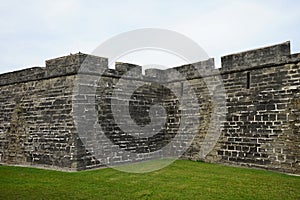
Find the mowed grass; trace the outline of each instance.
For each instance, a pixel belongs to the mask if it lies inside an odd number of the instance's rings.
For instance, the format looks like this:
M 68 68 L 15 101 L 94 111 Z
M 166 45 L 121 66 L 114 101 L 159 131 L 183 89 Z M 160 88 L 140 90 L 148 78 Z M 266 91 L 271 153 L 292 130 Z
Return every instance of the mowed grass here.
M 300 177 L 291 176 L 283 174 L 261 170 L 240 168 L 197 162 L 182 160 L 177 160 L 169 166 L 160 170 L 148 173 L 137 174 L 121 172 L 110 168 L 89 171 L 75 172 L 62 172 L 30 168 L 4 166 L 0 166 L 0 199 L 244 199 L 300 199 Z

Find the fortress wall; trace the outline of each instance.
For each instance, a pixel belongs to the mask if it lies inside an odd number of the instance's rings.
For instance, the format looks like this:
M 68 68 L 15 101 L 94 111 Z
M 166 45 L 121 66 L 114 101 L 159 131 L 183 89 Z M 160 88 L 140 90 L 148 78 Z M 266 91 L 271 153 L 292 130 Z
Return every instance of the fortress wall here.
M 81 170 L 109 165 L 113 163 L 124 163 L 152 159 L 161 154 L 160 149 L 172 141 L 178 132 L 183 132 L 187 137 L 196 132 L 193 142 L 181 157 L 185 159 L 200 160 L 212 162 L 263 168 L 296 174 L 300 174 L 300 141 L 299 137 L 300 117 L 300 106 L 299 84 L 300 74 L 300 54 L 290 54 L 290 42 L 280 44 L 222 57 L 222 69 L 214 69 L 214 59 L 165 70 L 148 69 L 143 77 L 141 66 L 125 63 L 116 63 L 116 69 L 108 69 L 108 60 L 104 58 L 79 53 L 46 61 L 46 67 L 37 67 L 0 75 L 0 158 L 2 163 L 49 167 L 67 170 Z M 144 141 L 144 136 L 134 124 L 145 127 L 150 124 L 161 130 Z M 178 146 L 189 144 L 184 140 L 174 142 L 170 152 L 179 152 Z M 209 144 L 214 144 L 213 132 L 221 135 L 213 149 L 202 149 Z M 218 129 L 217 123 L 211 123 L 212 119 L 221 120 L 222 128 Z M 127 104 L 129 115 L 122 115 Z M 189 107 L 182 107 L 182 103 L 191 103 Z M 159 105 L 156 110 L 151 110 L 152 105 Z M 113 112 L 121 113 L 117 120 Z M 145 159 L 145 152 L 153 152 Z M 222 120 L 222 113 L 225 109 L 227 113 Z M 225 101 L 217 105 L 216 99 Z M 100 141 L 100 145 L 95 145 L 95 141 Z M 116 149 L 121 150 L 112 156 Z M 223 85 L 225 92 L 220 92 Z M 185 126 L 180 126 L 184 119 Z M 203 157 L 205 151 L 210 153 Z M 121 130 L 126 126 L 126 132 Z M 159 123 L 165 120 L 164 124 Z
M 202 160 L 229 164 L 263 168 L 299 174 L 300 168 L 299 158 L 300 160 L 299 119 L 300 119 L 298 101 L 299 101 L 300 75 L 300 71 L 299 54 L 290 55 L 290 44 L 287 42 L 281 44 L 222 57 L 222 66 L 220 72 L 226 93 L 226 101 L 227 115 L 222 129 L 222 133 L 215 148 Z M 205 78 L 195 75 L 189 75 L 193 76 L 187 82 L 191 83 L 196 90 L 200 105 L 206 105 L 205 113 L 201 114 L 204 118 L 199 128 L 199 132 L 190 148 L 186 153 L 184 157 L 189 159 L 198 160 L 200 155 L 201 146 L 210 126 L 208 123 L 212 114 L 212 102 L 211 95 L 204 93 L 207 82 L 202 87 L 201 84 Z M 213 80 L 214 74 L 212 71 L 212 75 L 207 77 L 206 80 Z
M 193 87 L 200 104 L 199 117 L 200 123 L 198 131 L 192 144 L 182 157 L 188 159 L 222 163 L 252 167 L 256 167 L 292 173 L 299 173 L 300 167 L 299 158 L 300 160 L 299 119 L 300 119 L 298 102 L 299 100 L 300 70 L 300 66 L 299 62 L 300 54 L 290 54 L 290 43 L 286 42 L 281 44 L 222 57 L 222 68 L 217 71 L 211 68 L 213 64 L 213 60 L 209 60 L 191 65 L 187 65 L 175 68 L 179 72 L 185 76 L 186 80 L 175 80 L 171 69 L 166 70 L 169 77 L 170 77 L 168 86 L 177 85 L 178 89 L 184 85 L 189 85 L 189 87 Z M 210 92 L 209 88 L 219 87 L 220 83 L 215 81 L 217 77 L 221 77 L 226 93 L 226 106 L 227 114 L 221 131 L 221 135 L 215 147 L 205 158 L 201 158 L 201 153 L 203 145 L 210 141 L 203 141 L 207 135 L 209 130 L 218 130 L 210 123 L 213 112 L 214 104 L 211 93 L 213 91 L 216 96 L 218 91 L 213 89 Z
M 1 88 L 0 103 L 0 159 L 2 163 L 13 164 L 29 165 L 68 170 L 76 170 L 82 166 L 82 155 L 80 154 L 81 142 L 77 133 L 73 118 L 72 100 L 73 88 L 77 73 L 82 61 L 88 55 L 82 54 L 76 54 L 46 61 L 46 67 L 32 68 L 4 74 L 0 75 L 0 82 Z M 105 60 L 101 59 L 95 57 L 98 63 L 105 62 Z M 90 62 L 91 67 L 94 63 Z
M 259 167 L 293 173 L 300 173 L 299 152 L 299 147 L 300 143 L 299 136 L 299 107 L 297 107 L 295 102 L 299 100 L 299 93 L 300 85 L 299 80 L 300 66 L 299 54 L 290 55 L 290 44 L 287 42 L 278 45 L 227 56 L 222 58 L 222 66 L 221 73 L 227 96 L 227 106 L 228 112 L 222 135 L 222 139 L 219 143 L 221 146 L 217 152 L 221 157 L 220 162 L 227 162 L 233 164 Z
M 29 164 L 53 167 L 66 168 L 76 168 L 76 138 L 74 134 L 74 129 L 72 117 L 72 109 L 71 98 L 74 75 L 67 77 L 59 77 L 51 79 L 45 79 L 1 86 L 0 105 L 1 114 L 0 115 L 0 152 L 1 162 L 11 164 L 20 164 L 25 165 Z

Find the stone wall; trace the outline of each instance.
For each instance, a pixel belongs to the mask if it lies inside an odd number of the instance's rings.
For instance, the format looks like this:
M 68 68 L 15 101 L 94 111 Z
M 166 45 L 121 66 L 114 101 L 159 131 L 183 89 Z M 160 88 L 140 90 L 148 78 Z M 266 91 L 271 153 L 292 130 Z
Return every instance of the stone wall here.
M 123 63 L 116 63 L 116 69 L 108 69 L 108 59 L 80 53 L 46 61 L 46 66 L 27 69 L 0 75 L 0 158 L 1 163 L 37 166 L 67 170 L 81 170 L 109 165 L 115 163 L 135 162 L 154 158 L 162 153 L 162 148 L 172 141 L 172 146 L 167 150 L 175 154 L 181 155 L 182 145 L 187 145 L 187 149 L 181 157 L 187 159 L 263 168 L 285 172 L 300 174 L 300 91 L 300 54 L 290 54 L 290 42 L 222 57 L 222 68 L 214 70 L 214 59 L 165 70 L 148 69 L 143 76 L 141 66 Z M 213 149 L 208 149 L 209 153 L 204 155 L 202 145 L 212 143 L 215 138 L 207 139 L 211 132 L 216 132 L 219 137 Z M 185 107 L 179 102 L 189 102 L 194 105 L 190 98 L 191 93 L 195 94 L 198 107 Z M 156 133 L 148 137 L 141 131 L 149 126 Z M 176 143 L 176 134 L 181 131 L 187 136 Z M 210 121 L 220 116 L 220 129 Z M 224 99 L 224 104 L 216 105 L 215 99 Z M 197 132 L 191 144 L 188 142 L 193 132 Z M 224 95 L 218 91 L 222 86 L 225 90 Z M 227 112 L 223 119 L 221 114 L 225 111 Z M 121 149 L 116 154 L 115 148 Z M 183 118 L 185 126 L 181 126 Z M 129 114 L 125 113 L 127 106 Z M 153 105 L 157 105 L 153 111 Z
M 300 69 L 299 54 L 290 55 L 290 45 L 288 42 L 282 44 L 260 49 L 232 55 L 226 56 L 222 58 L 223 65 L 221 72 L 227 95 L 227 104 L 228 112 L 222 135 L 222 138 L 219 142 L 220 146 L 217 153 L 220 157 L 219 162 L 226 162 L 239 165 L 259 167 L 300 174 L 300 156 L 299 107 L 297 107 L 295 102 L 299 100 L 299 91 Z

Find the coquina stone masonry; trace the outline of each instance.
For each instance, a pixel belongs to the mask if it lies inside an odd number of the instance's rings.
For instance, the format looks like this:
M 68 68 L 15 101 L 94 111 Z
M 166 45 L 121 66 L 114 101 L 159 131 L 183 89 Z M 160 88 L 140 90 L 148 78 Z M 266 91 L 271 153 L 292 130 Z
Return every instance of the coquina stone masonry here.
M 291 54 L 289 41 L 281 44 L 234 54 L 222 57 L 222 68 L 214 69 L 214 59 L 164 70 L 152 69 L 146 70 L 143 76 L 141 66 L 125 63 L 116 63 L 115 69 L 108 69 L 108 59 L 80 53 L 53 59 L 46 61 L 46 67 L 31 68 L 0 75 L 0 162 L 6 164 L 36 166 L 74 171 L 106 166 L 112 161 L 122 163 L 131 162 L 129 154 L 116 154 L 111 156 L 112 149 L 119 148 L 123 151 L 137 153 L 138 157 L 133 161 L 138 161 L 146 155 L 151 159 L 151 153 L 156 154 L 162 148 L 175 139 L 178 131 L 184 131 L 187 137 L 178 141 L 178 145 L 189 145 L 181 158 L 226 164 L 260 168 L 290 173 L 300 174 L 300 54 Z M 214 94 L 225 99 L 224 106 L 226 113 L 223 119 L 221 129 L 217 129 L 210 123 L 211 117 L 215 110 L 211 92 L 223 86 L 226 94 Z M 205 157 L 201 157 L 201 148 L 209 130 L 220 131 L 220 136 L 215 146 Z M 193 89 L 199 107 L 196 113 L 193 107 L 183 111 L 180 103 L 190 97 L 184 94 Z M 80 137 L 79 132 L 100 129 L 114 145 L 99 137 Z M 151 123 L 156 125 L 155 134 L 145 138 L 135 126 L 145 127 Z M 125 113 L 121 104 L 129 101 L 128 109 L 129 114 L 116 119 L 111 108 L 118 105 L 116 112 Z M 125 84 L 124 89 L 115 95 L 114 91 L 122 80 Z M 181 153 L 175 144 L 169 151 Z M 183 75 L 184 79 L 176 78 L 174 70 Z M 183 113 L 185 117 L 185 127 L 180 127 Z M 85 82 L 77 82 L 83 73 L 85 77 Z M 205 78 L 199 71 L 210 71 Z M 151 107 L 158 104 L 158 108 L 154 113 Z M 92 145 L 96 141 L 101 141 L 97 147 Z M 194 137 L 191 145 L 188 141 L 190 137 Z M 199 120 L 200 124 L 194 123 L 195 118 Z M 221 77 L 221 83 L 216 77 Z M 135 125 L 129 123 L 131 119 Z M 190 135 L 196 132 L 195 136 Z

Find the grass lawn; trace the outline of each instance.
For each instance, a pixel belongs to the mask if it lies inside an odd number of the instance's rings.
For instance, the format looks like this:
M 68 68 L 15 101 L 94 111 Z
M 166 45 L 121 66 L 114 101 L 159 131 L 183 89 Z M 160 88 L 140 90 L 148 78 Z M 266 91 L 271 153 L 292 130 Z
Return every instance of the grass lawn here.
M 288 176 L 288 175 L 260 170 L 231 167 L 205 163 L 182 160 L 178 160 L 166 168 L 153 172 L 148 173 L 136 174 L 122 172 L 109 168 L 90 171 L 76 172 L 62 172 L 30 168 L 0 166 L 0 199 L 221 199 L 282 199 L 300 199 L 300 177 Z

